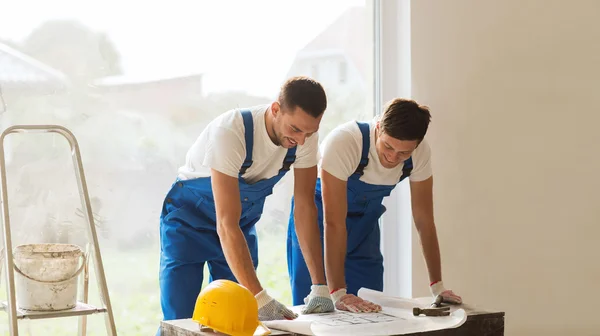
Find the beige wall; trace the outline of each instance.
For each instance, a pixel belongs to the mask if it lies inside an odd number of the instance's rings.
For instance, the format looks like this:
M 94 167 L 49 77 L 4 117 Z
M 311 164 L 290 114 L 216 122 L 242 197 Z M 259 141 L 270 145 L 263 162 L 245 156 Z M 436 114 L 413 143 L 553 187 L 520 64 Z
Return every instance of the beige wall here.
M 600 147 L 600 0 L 511 0 L 493 1 L 471 0 L 419 0 L 411 2 L 412 56 L 412 97 L 432 107 L 433 121 L 430 136 L 434 155 L 436 216 L 442 251 L 443 269 L 446 284 L 455 289 L 470 303 L 506 311 L 507 335 L 600 335 L 600 316 L 596 306 L 600 297 Z M 418 238 L 413 235 L 414 295 L 427 294 L 427 279 Z

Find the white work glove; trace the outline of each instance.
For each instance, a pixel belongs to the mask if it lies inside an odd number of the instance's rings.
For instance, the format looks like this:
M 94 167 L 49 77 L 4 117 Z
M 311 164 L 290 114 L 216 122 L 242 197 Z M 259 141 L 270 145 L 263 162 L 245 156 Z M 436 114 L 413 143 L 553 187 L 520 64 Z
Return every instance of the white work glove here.
M 445 288 L 442 281 L 438 281 L 430 285 L 430 290 L 434 298 L 438 296 L 436 295 L 441 295 L 443 298 L 443 302 L 453 304 L 461 304 L 462 302 L 462 298 L 454 293 L 452 290 L 449 290 Z
M 260 321 L 281 320 L 291 320 L 295 319 L 299 316 L 284 305 L 274 299 L 268 295 L 266 289 L 264 289 L 259 293 L 255 297 L 258 303 L 258 312 Z
M 371 302 L 363 299 L 352 294 L 347 294 L 346 288 L 342 288 L 335 291 L 331 294 L 332 299 L 337 309 L 357 313 L 362 313 L 377 312 L 381 311 L 381 306 Z
M 301 312 L 303 314 L 319 313 L 334 312 L 334 305 L 329 293 L 328 287 L 325 285 L 312 285 L 310 294 L 304 299 L 305 306 Z

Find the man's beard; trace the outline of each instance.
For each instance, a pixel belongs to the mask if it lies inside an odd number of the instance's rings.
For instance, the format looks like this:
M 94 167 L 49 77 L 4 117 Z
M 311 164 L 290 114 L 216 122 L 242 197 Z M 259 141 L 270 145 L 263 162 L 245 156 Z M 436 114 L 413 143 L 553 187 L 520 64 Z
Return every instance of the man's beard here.
M 274 135 L 275 139 L 273 139 L 274 144 L 278 146 L 281 146 L 281 143 L 279 135 L 276 131 L 274 125 L 272 125 L 272 131 Z

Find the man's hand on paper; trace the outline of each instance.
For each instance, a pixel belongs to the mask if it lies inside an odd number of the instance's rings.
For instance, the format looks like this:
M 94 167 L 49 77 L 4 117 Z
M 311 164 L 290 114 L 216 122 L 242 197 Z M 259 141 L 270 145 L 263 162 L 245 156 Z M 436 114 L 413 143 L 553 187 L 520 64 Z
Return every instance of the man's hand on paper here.
M 284 320 L 291 320 L 296 319 L 298 315 L 276 300 L 269 296 L 266 290 L 264 290 L 254 296 L 257 300 L 258 305 L 259 321 Z
M 304 299 L 305 305 L 301 313 L 304 314 L 320 313 L 333 312 L 335 308 L 326 285 L 312 285 L 310 294 Z
M 344 288 L 334 291 L 331 295 L 335 306 L 338 310 L 342 310 L 356 313 L 369 312 L 377 312 L 381 311 L 381 306 L 371 302 L 363 299 L 352 294 L 347 294 L 347 290 Z
M 445 288 L 442 281 L 438 281 L 430 285 L 430 289 L 432 294 L 434 298 L 438 295 L 442 296 L 444 301 L 443 302 L 454 304 L 462 304 L 462 298 L 456 294 L 451 290 Z

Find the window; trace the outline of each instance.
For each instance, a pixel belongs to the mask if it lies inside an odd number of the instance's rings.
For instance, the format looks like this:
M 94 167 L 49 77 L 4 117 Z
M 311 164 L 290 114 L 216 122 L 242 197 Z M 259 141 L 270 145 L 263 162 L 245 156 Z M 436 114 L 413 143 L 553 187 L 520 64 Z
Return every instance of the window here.
M 0 85 L 7 110 L 0 115 L 2 127 L 15 124 L 58 124 L 70 128 L 79 143 L 97 227 L 111 301 L 119 335 L 153 335 L 161 318 L 158 281 L 159 248 L 158 241 L 159 215 L 164 197 L 185 159 L 186 152 L 205 126 L 218 115 L 233 108 L 268 103 L 276 97 L 280 86 L 286 78 L 296 75 L 316 76 L 306 64 L 327 64 L 327 72 L 336 74 L 338 59 L 347 59 L 354 71 L 344 71 L 345 81 L 359 84 L 341 87 L 338 80 L 323 80 L 328 96 L 329 106 L 321 125 L 321 140 L 338 124 L 351 119 L 372 118 L 372 81 L 371 0 L 301 1 L 181 1 L 170 10 L 161 5 L 146 3 L 142 12 L 137 5 L 114 0 L 86 2 L 85 6 L 71 0 L 61 7 L 51 3 L 10 0 L 3 4 L 0 26 Z M 41 135 L 11 135 L 6 150 L 10 157 L 7 166 L 13 245 L 44 242 L 67 242 L 85 246 L 86 240 L 74 172 L 67 143 L 59 136 Z M 259 277 L 272 296 L 291 304 L 286 258 L 286 233 L 294 175 L 288 174 L 267 200 L 263 217 L 257 225 L 259 236 Z M 77 332 L 77 317 L 19 323 L 22 331 L 30 329 L 32 334 L 63 335 Z M 101 334 L 105 331 L 103 315 L 88 316 L 89 333 Z M 99 303 L 94 273 L 91 269 L 90 303 Z M 0 333 L 6 333 L 7 323 L 0 323 Z M 6 299 L 5 280 L 0 297 Z M 295 24 L 309 19 L 310 25 Z
M 399 1 L 376 1 L 374 8 L 376 25 L 375 38 L 375 51 L 386 57 L 375 56 L 375 75 L 376 91 L 375 110 L 380 113 L 382 104 L 398 96 L 411 97 L 410 39 L 410 0 L 401 0 Z M 410 187 L 408 181 L 404 181 L 397 186 L 388 198 L 384 200 L 387 210 L 381 219 L 382 233 L 382 252 L 384 256 L 384 291 L 389 295 L 407 297 L 412 297 L 412 229 L 413 223 L 410 202 Z
M 317 63 L 313 64 L 311 66 L 310 76 L 315 79 L 318 80 L 320 80 L 319 71 L 319 64 Z
M 346 83 L 347 79 L 347 64 L 345 61 L 341 61 L 339 64 L 339 83 L 342 84 Z

